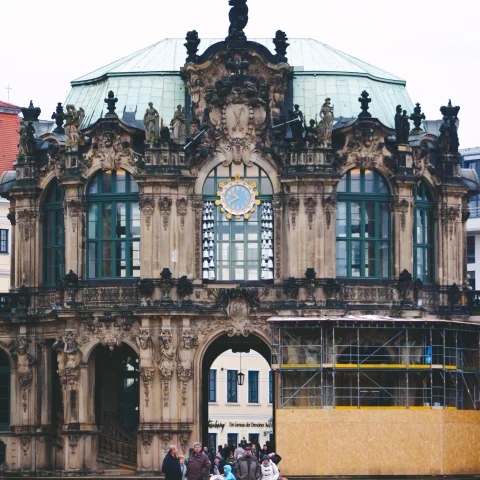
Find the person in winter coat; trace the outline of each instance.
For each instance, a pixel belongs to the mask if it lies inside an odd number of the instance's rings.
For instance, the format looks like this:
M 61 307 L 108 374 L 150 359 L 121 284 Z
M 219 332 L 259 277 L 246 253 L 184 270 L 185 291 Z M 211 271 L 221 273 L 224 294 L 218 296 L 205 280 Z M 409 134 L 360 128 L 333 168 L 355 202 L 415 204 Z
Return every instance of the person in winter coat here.
M 187 480 L 187 465 L 185 462 L 185 457 L 183 456 L 179 456 L 180 468 L 182 473 L 182 477 L 181 480 Z
M 237 462 L 234 456 L 233 450 L 232 452 L 231 450 L 228 457 L 226 460 L 226 465 L 230 465 L 233 474 L 237 473 L 236 472 L 236 466 Z
M 237 480 L 261 480 L 262 475 L 261 470 L 260 464 L 257 458 L 252 455 L 251 447 L 247 446 L 245 449 L 245 455 L 240 458 L 237 463 Z
M 164 458 L 162 466 L 162 471 L 165 475 L 165 480 L 182 480 L 182 473 L 179 461 L 177 457 L 177 449 L 175 445 L 172 445 Z
M 263 455 L 263 460 L 261 466 L 261 471 L 262 475 L 261 480 L 278 480 L 279 478 L 279 471 L 276 465 L 271 461 L 269 456 L 265 455 L 264 457 Z
M 198 441 L 194 445 L 194 450 L 191 456 L 190 456 L 187 468 L 187 480 L 208 480 L 210 477 L 210 462 L 206 454 L 201 451 L 201 445 Z
M 224 480 L 236 480 L 235 476 L 233 475 L 232 470 L 230 465 L 226 465 L 224 469 L 225 471 L 225 473 Z
M 222 460 L 220 456 L 218 455 L 217 455 L 214 460 L 213 467 L 213 475 L 223 475 L 224 471 L 224 468 L 222 464 Z
M 278 465 L 282 459 L 282 457 L 276 453 L 275 452 L 271 452 L 273 453 L 268 454 L 269 457 L 275 465 Z
M 235 449 L 234 456 L 236 461 L 238 461 L 239 458 L 245 455 L 245 451 L 242 443 L 239 443 L 237 449 Z

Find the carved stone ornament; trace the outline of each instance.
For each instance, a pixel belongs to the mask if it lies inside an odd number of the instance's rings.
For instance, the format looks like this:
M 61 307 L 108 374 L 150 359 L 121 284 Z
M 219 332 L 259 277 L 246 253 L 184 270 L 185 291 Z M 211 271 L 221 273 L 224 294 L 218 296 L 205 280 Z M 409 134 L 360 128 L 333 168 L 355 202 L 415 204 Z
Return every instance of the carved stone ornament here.
M 30 444 L 31 438 L 30 436 L 24 435 L 20 437 L 20 442 L 21 446 L 24 456 L 27 456 Z
M 362 120 L 352 126 L 348 135 L 346 145 L 339 154 L 340 158 L 343 158 L 343 164 L 353 164 L 360 168 L 367 169 L 371 169 L 386 158 L 391 156 L 390 152 L 386 149 L 383 139 L 390 131 L 383 131 L 374 121 L 366 120 Z
M 400 224 L 402 232 L 405 230 L 406 222 L 406 217 L 411 207 L 410 203 L 407 199 L 403 199 L 395 198 L 392 204 L 392 211 L 398 214 L 400 219 Z
M 128 339 L 134 343 L 136 339 L 136 333 L 126 321 L 122 323 L 113 318 L 112 321 L 102 320 L 99 317 L 87 323 L 83 321 L 79 332 L 79 345 L 83 347 L 93 342 L 98 341 L 104 346 L 108 347 L 112 352 L 116 346 L 117 347 L 121 345 L 124 340 Z
M 181 337 L 181 340 L 178 352 L 177 373 L 178 379 L 181 385 L 182 399 L 182 405 L 187 406 L 187 386 L 189 381 L 193 379 L 194 372 L 193 371 L 193 359 L 194 351 L 192 345 L 193 334 L 191 330 L 184 330 Z
M 159 438 L 162 443 L 162 447 L 165 453 L 168 452 L 169 447 L 171 443 L 172 438 L 172 434 L 168 432 L 164 432 L 159 434 Z
M 441 217 L 442 222 L 446 227 L 448 232 L 449 238 L 452 240 L 454 236 L 456 229 L 457 222 L 460 218 L 461 214 L 461 208 L 456 206 L 451 206 L 443 205 L 439 213 L 440 219 Z
M 22 405 L 25 414 L 27 410 L 28 391 L 29 393 L 33 378 L 33 366 L 38 360 L 28 352 L 28 344 L 30 343 L 25 336 L 19 336 L 15 344 L 10 349 L 10 351 L 16 360 L 17 368 L 17 377 L 21 393 Z
M 330 229 L 331 222 L 332 218 L 335 218 L 335 216 L 337 208 L 337 199 L 335 195 L 331 195 L 331 196 L 324 198 L 322 204 L 323 202 L 323 209 L 325 216 L 326 221 L 327 229 Z
M 35 230 L 35 225 L 36 213 L 30 210 L 21 210 L 17 212 L 16 223 L 18 226 L 21 238 L 25 241 L 27 241 L 34 236 Z
M 172 333 L 171 329 L 163 329 L 159 338 L 161 342 L 160 347 L 158 361 L 158 367 L 163 389 L 163 403 L 164 407 L 168 407 L 169 403 L 170 389 L 170 384 L 176 364 L 176 348 L 172 343 Z
M 78 227 L 78 223 L 82 216 L 86 210 L 86 202 L 82 200 L 76 200 L 72 199 L 65 202 L 64 206 L 66 215 L 71 218 L 72 232 L 75 233 Z
M 147 454 L 149 453 L 151 445 L 152 445 L 154 437 L 154 434 L 150 432 L 141 432 L 141 442 L 144 449 Z
M 142 380 L 144 388 L 145 406 L 148 407 L 149 403 L 149 398 L 150 388 L 153 382 L 153 381 L 155 370 L 154 368 L 142 367 L 140 367 L 140 377 Z
M 298 198 L 294 197 L 290 197 L 288 201 L 288 205 L 292 224 L 292 227 L 295 231 L 296 223 L 296 219 L 298 214 L 299 208 L 299 202 Z
M 52 171 L 58 180 L 63 173 L 65 169 L 65 157 L 62 151 L 61 153 L 59 146 L 51 144 L 47 152 L 48 160 L 47 164 L 41 169 L 41 175 L 44 176 Z
M 306 212 L 308 219 L 309 229 L 312 230 L 313 222 L 315 216 L 316 210 L 317 202 L 316 198 L 310 197 L 304 199 L 305 212 Z
M 75 454 L 80 440 L 81 436 L 80 434 L 68 434 L 68 440 L 70 449 L 72 454 Z
M 102 170 L 116 170 L 128 166 L 135 167 L 140 154 L 135 153 L 131 146 L 130 137 L 120 127 L 116 126 L 111 128 L 106 126 L 92 131 L 93 136 L 91 148 L 84 157 L 84 163 L 93 165 L 97 162 Z
M 83 135 L 80 130 L 82 124 L 85 116 L 85 112 L 83 108 L 76 109 L 74 105 L 70 104 L 66 106 L 65 123 L 66 146 L 68 147 L 81 145 L 85 144 Z
M 172 201 L 169 197 L 164 197 L 159 200 L 160 212 L 161 213 L 163 226 L 165 231 L 167 230 L 170 216 L 171 213 Z
M 139 208 L 142 213 L 144 217 L 145 224 L 148 230 L 150 229 L 152 216 L 153 216 L 155 203 L 153 199 L 154 198 L 143 196 L 142 196 L 139 201 Z
M 185 223 L 185 218 L 187 214 L 188 210 L 188 202 L 185 198 L 181 198 L 176 200 L 177 215 L 180 216 L 180 222 L 182 230 L 183 230 Z
M 190 432 L 187 432 L 179 434 L 179 443 L 181 447 L 184 454 L 185 454 L 189 451 L 189 447 L 191 434 Z

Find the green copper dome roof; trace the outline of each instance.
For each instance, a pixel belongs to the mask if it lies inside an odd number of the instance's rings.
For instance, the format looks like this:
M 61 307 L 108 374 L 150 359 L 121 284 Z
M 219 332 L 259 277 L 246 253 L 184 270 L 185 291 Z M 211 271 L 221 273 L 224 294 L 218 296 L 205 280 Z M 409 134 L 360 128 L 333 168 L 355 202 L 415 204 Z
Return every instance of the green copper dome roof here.
M 356 117 L 360 111 L 358 97 L 362 90 L 368 90 L 372 99 L 370 112 L 388 126 L 392 126 L 396 105 L 400 104 L 410 113 L 414 108 L 405 88 L 406 82 L 398 77 L 313 39 L 289 39 L 290 45 L 287 52 L 289 64 L 294 67 L 294 103 L 299 104 L 307 120 L 316 117 L 326 97 L 330 97 L 335 108 L 335 117 Z M 118 98 L 117 114 L 141 120 L 149 101 L 153 102 L 165 122 L 170 122 L 177 104 L 185 104 L 184 84 L 180 76 L 180 68 L 185 64 L 186 52 L 183 39 L 165 39 L 150 46 L 74 80 L 67 102 L 86 109 L 85 126 L 92 123 L 105 114 L 104 100 L 109 90 L 113 90 Z M 209 47 L 223 39 L 201 39 L 199 55 Z M 275 48 L 271 39 L 248 38 L 265 46 L 273 52 Z

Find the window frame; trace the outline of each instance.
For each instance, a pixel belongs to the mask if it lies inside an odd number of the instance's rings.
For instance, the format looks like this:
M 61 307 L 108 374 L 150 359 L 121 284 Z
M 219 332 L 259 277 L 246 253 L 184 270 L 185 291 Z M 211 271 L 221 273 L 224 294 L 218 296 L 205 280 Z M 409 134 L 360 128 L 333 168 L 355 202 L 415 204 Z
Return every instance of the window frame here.
M 87 280 L 120 280 L 140 278 L 141 218 L 139 207 L 139 198 L 138 185 L 132 175 L 125 169 L 101 171 L 97 172 L 90 181 L 87 188 L 86 249 L 86 262 Z M 125 207 L 125 232 L 124 236 L 118 236 L 117 229 L 118 207 L 123 203 Z M 104 245 L 111 245 L 111 256 L 109 266 L 111 275 L 104 275 L 104 256 L 103 251 Z M 119 171 L 125 172 L 125 192 L 117 192 L 117 175 Z M 109 237 L 104 236 L 105 223 L 102 216 L 106 208 L 110 208 L 110 220 L 108 226 L 111 232 Z M 139 235 L 132 235 L 133 223 L 133 212 L 134 208 L 138 211 L 139 225 Z M 111 192 L 102 192 L 103 179 L 106 174 L 111 174 Z M 95 274 L 91 275 L 91 255 L 90 248 L 94 244 L 95 254 Z M 138 243 L 138 269 L 134 269 L 134 246 Z M 125 260 L 121 256 L 119 262 L 116 256 L 119 248 L 124 250 Z M 97 192 L 90 193 L 90 189 L 96 183 Z M 91 236 L 91 223 L 94 223 L 95 233 Z M 122 265 L 125 261 L 125 275 L 122 277 Z M 120 269 L 117 273 L 117 263 L 121 264 Z M 132 186 L 135 186 L 136 190 L 132 191 Z M 95 219 L 91 221 L 91 213 Z
M 435 283 L 435 236 L 434 203 L 432 194 L 425 182 L 421 182 L 419 186 L 413 190 L 413 194 L 415 203 L 414 210 L 413 235 L 412 243 L 413 247 L 413 264 L 414 280 L 418 278 L 425 284 L 430 285 Z M 423 252 L 424 262 L 430 261 L 429 270 L 429 277 L 425 276 L 425 271 L 419 276 L 417 271 L 418 259 L 418 253 L 420 249 Z M 423 220 L 422 233 L 422 242 L 418 243 L 417 238 L 418 216 L 419 212 Z M 425 227 L 426 219 L 430 216 L 430 221 Z M 427 243 L 426 239 L 430 237 L 433 243 Z M 427 229 L 431 229 L 429 233 Z
M 239 404 L 238 379 L 238 370 L 228 369 L 226 371 L 226 404 Z M 230 394 L 233 393 L 233 388 L 232 390 L 231 385 L 235 385 L 235 399 L 230 399 Z M 229 377 L 231 376 L 235 379 Z
M 249 168 L 244 163 L 240 166 L 232 164 L 228 166 L 228 176 L 219 175 L 218 169 L 222 167 L 222 164 L 216 165 L 209 173 L 204 182 L 202 193 L 203 202 L 214 202 L 219 198 L 217 194 L 219 182 L 225 182 L 229 178 L 234 178 L 235 173 L 239 173 L 239 168 L 243 168 L 243 173 L 240 173 L 242 179 L 246 178 L 257 183 L 258 198 L 261 202 L 255 213 L 257 221 L 253 214 L 249 220 L 244 220 L 243 216 L 239 221 L 235 219 L 220 221 L 220 215 L 224 215 L 220 210 L 221 206 L 213 207 L 214 217 L 213 223 L 215 276 L 214 280 L 202 279 L 206 283 L 223 283 L 242 284 L 254 282 L 271 283 L 274 281 L 262 278 L 262 205 L 266 202 L 273 202 L 273 185 L 267 173 L 257 163 L 252 166 L 258 169 L 258 175 L 249 174 Z M 248 241 L 247 226 L 255 222 L 256 220 L 258 237 L 257 241 Z M 228 241 L 218 240 L 219 224 L 228 225 Z M 248 260 L 248 247 L 252 244 L 258 244 L 258 257 L 254 260 Z M 233 232 L 235 225 L 243 224 L 243 240 L 233 240 Z M 235 244 L 243 244 L 243 261 L 234 260 Z M 228 261 L 219 259 L 219 246 L 223 244 L 228 244 Z M 222 264 L 228 263 L 229 280 L 219 279 L 219 274 Z M 235 264 L 243 264 L 243 279 L 234 279 Z M 256 263 L 257 279 L 248 279 L 249 265 Z M 267 185 L 271 193 L 261 193 Z M 274 240 L 272 234 L 272 248 L 274 249 Z M 266 185 L 262 187 L 262 180 Z M 213 186 L 211 184 L 213 178 Z
M 208 403 L 214 403 L 212 404 L 218 403 L 218 391 L 217 384 L 218 380 L 217 369 L 213 368 L 212 367 L 209 371 L 208 386 Z M 211 374 L 214 373 L 214 380 L 213 378 L 214 386 L 214 397 L 213 401 L 211 398 L 212 388 L 212 381 Z
M 43 261 L 43 284 L 46 286 L 55 286 L 62 281 L 65 275 L 65 228 L 64 209 L 63 204 L 65 196 L 65 192 L 58 184 L 57 180 L 55 179 L 47 186 L 45 199 L 43 203 L 43 229 L 42 227 L 43 237 L 42 255 Z M 56 241 L 56 233 L 58 220 L 60 220 L 61 237 L 59 245 Z M 47 243 L 49 227 L 53 233 L 52 236 L 54 242 L 51 246 Z M 52 267 L 49 266 L 48 255 L 52 251 Z M 51 267 L 52 273 L 51 281 L 48 281 L 48 271 Z M 57 252 L 60 252 L 59 258 L 61 258 L 57 266 Z M 54 196 L 53 201 L 48 197 Z M 57 268 L 59 272 L 57 277 Z
M 475 235 L 467 235 L 467 264 L 475 264 L 476 262 L 476 239 Z M 469 251 L 469 247 L 473 247 L 473 254 Z M 469 239 L 473 239 L 473 241 L 471 245 L 469 245 Z
M 9 229 L 7 228 L 1 228 L 0 231 L 0 254 L 9 254 Z M 5 239 L 2 239 L 2 236 L 4 232 L 5 234 Z M 5 246 L 5 248 L 3 248 L 3 243 Z
M 258 370 L 248 370 L 247 373 L 247 387 L 248 385 L 247 392 L 247 403 L 256 405 L 261 403 L 260 400 L 261 399 L 260 394 L 260 371 Z M 252 393 L 255 393 L 255 389 L 251 390 L 251 374 L 256 374 L 256 400 L 252 400 L 253 396 L 252 397 Z
M 345 191 L 337 190 L 336 235 L 336 277 L 351 280 L 383 280 L 391 278 L 392 266 L 391 256 L 392 250 L 392 244 L 391 233 L 392 221 L 390 207 L 392 195 L 390 187 L 386 179 L 377 170 L 354 168 L 345 172 L 340 184 L 345 180 Z M 375 275 L 366 275 L 366 259 L 365 250 L 370 242 L 375 244 L 375 255 L 374 259 Z M 374 204 L 374 222 L 375 236 L 365 236 L 366 221 L 367 217 L 366 210 L 366 204 Z M 351 236 L 352 228 L 352 204 L 359 204 L 359 237 Z M 353 245 L 360 243 L 360 254 L 359 275 L 352 275 L 352 259 Z M 343 242 L 346 246 L 346 252 L 345 275 L 340 275 L 338 266 L 340 247 Z M 345 236 L 339 236 L 338 231 L 339 219 L 339 207 L 341 203 L 345 204 Z M 380 233 L 380 224 L 382 211 L 381 206 L 386 207 L 387 215 L 386 236 L 382 237 Z M 351 192 L 352 182 L 351 175 L 353 171 L 359 171 L 360 177 L 360 190 L 356 192 Z M 384 256 L 387 267 L 387 271 L 384 276 L 381 271 L 381 252 L 384 244 L 387 248 Z M 367 182 L 365 178 L 365 172 L 371 172 L 372 178 L 373 192 L 366 191 Z M 385 187 L 385 192 L 380 191 L 381 185 Z

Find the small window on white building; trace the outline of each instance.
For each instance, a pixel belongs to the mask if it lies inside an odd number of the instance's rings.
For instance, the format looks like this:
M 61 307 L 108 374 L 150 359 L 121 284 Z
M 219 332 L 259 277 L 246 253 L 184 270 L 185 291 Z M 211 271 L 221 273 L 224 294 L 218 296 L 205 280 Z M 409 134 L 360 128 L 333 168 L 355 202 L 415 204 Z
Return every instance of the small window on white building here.
M 468 271 L 467 273 L 469 278 L 468 279 L 468 285 L 473 289 L 471 290 L 475 290 L 475 271 Z
M 467 263 L 470 264 L 475 263 L 475 236 L 467 236 Z
M 7 229 L 0 229 L 0 253 L 4 254 L 8 254 L 8 238 L 9 230 Z

